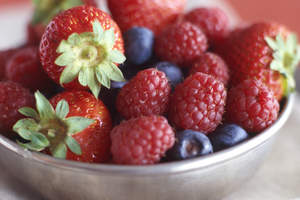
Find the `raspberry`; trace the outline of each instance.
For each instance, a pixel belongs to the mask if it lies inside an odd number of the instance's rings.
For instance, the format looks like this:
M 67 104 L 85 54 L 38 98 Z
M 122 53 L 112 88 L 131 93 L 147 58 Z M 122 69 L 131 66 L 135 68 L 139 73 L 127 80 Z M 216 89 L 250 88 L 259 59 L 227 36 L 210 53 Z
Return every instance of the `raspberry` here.
M 5 70 L 6 64 L 11 56 L 18 50 L 16 49 L 10 49 L 6 50 L 0 51 L 0 80 L 3 80 L 5 77 Z
M 226 86 L 229 79 L 229 70 L 224 60 L 219 56 L 213 53 L 209 53 L 207 52 L 197 59 L 193 64 L 191 69 L 190 70 L 190 74 L 195 74 L 193 73 L 200 72 L 205 73 L 213 76 L 225 84 Z
M 173 95 L 171 99 L 170 107 L 169 118 L 174 124 L 177 128 L 184 129 L 190 129 L 202 132 L 206 134 L 214 131 L 217 126 L 221 123 L 224 110 L 227 92 L 226 91 L 224 85 L 220 80 L 216 80 L 213 76 L 198 72 L 192 75 L 191 75 L 181 84 L 176 87 Z
M 118 111 L 127 119 L 144 115 L 159 115 L 165 113 L 167 109 L 169 101 L 169 97 L 171 89 L 166 76 L 163 72 L 153 68 L 150 68 L 139 72 L 132 80 L 121 89 L 117 97 L 116 106 Z
M 218 40 L 224 37 L 229 30 L 229 19 L 227 15 L 221 9 L 217 8 L 196 8 L 185 15 L 185 19 L 198 26 L 205 33 L 208 38 L 210 42 L 214 43 L 215 40 Z
M 149 164 L 153 164 L 159 162 L 161 158 L 165 155 L 165 152 L 173 146 L 175 141 L 175 134 L 172 128 L 168 123 L 167 119 L 161 116 L 143 116 L 124 121 L 119 125 L 114 128 L 111 133 L 112 145 L 111 149 L 113 157 L 114 162 L 118 164 L 142 165 Z
M 228 99 L 226 109 L 226 121 L 230 122 L 235 123 L 241 126 L 248 132 L 253 133 L 257 133 L 265 129 L 271 125 L 277 119 L 279 110 L 279 104 L 274 95 L 272 91 L 265 85 L 261 81 L 255 80 L 246 80 L 241 83 L 230 90 L 228 94 Z
M 155 53 L 163 60 L 175 63 L 175 64 L 189 66 L 194 60 L 205 52 L 208 48 L 207 39 L 203 32 L 196 26 L 189 22 L 179 22 L 166 27 L 158 37 L 155 46 Z
M 38 47 L 34 46 L 30 46 L 16 51 L 14 55 L 9 59 L 6 65 L 6 78 L 15 82 L 19 83 L 32 91 L 40 90 L 44 91 L 49 90 L 53 91 L 55 87 L 55 83 L 50 80 L 50 79 L 43 70 L 39 58 L 38 51 Z
M 19 113 L 18 110 L 19 109 L 26 106 L 27 107 L 33 107 L 34 105 L 34 96 L 26 89 L 20 85 L 20 84 L 9 81 L 1 81 L 0 84 L 0 129 L 1 133 L 3 133 L 10 132 L 15 122 L 24 117 L 24 116 Z

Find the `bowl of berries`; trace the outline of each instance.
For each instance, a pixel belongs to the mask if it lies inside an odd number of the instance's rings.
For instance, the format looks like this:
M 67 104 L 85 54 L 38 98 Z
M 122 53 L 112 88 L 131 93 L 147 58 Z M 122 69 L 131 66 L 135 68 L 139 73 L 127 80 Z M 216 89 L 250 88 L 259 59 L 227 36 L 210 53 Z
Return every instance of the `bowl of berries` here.
M 69 0 L 53 2 L 40 0 L 35 2 L 34 13 L 27 27 L 27 42 L 20 47 L 0 51 L 0 132 L 0 163 L 11 176 L 27 188 L 47 199 L 131 199 L 160 200 L 175 199 L 220 199 L 234 190 L 253 176 L 269 151 L 277 133 L 288 119 L 293 106 L 295 85 L 294 73 L 300 60 L 300 49 L 295 35 L 283 25 L 272 22 L 259 22 L 231 28 L 226 12 L 214 7 L 195 7 L 187 12 L 183 12 L 187 2 L 182 0 L 148 1 L 128 0 L 107 0 L 111 15 L 99 8 L 94 0 L 73 1 Z

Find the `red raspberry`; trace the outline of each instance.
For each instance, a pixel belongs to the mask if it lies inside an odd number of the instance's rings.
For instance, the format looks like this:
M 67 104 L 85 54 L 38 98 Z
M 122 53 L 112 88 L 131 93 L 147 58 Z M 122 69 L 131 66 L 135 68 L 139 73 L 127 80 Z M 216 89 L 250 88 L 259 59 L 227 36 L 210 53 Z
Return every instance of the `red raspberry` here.
M 25 87 L 30 89 L 32 91 L 40 90 L 44 91 L 55 88 L 55 83 L 51 81 L 43 70 L 39 58 L 38 51 L 38 47 L 34 46 L 30 46 L 32 47 L 27 47 L 19 50 L 13 55 L 6 65 L 6 78 L 15 82 L 19 83 Z
M 169 61 L 179 65 L 184 65 L 189 66 L 192 62 L 206 51 L 208 47 L 207 39 L 203 32 L 198 27 L 194 25 L 189 22 L 179 22 L 166 27 L 158 37 L 155 46 L 155 53 L 163 60 Z
M 9 50 L 0 51 L 0 80 L 3 80 L 5 77 L 5 70 L 6 64 L 11 56 L 18 50 L 16 49 L 7 49 Z
M 197 8 L 193 10 L 186 14 L 185 19 L 191 22 L 199 27 L 205 33 L 208 38 L 209 42 L 215 42 L 213 41 L 218 40 L 224 37 L 229 30 L 229 20 L 228 16 L 224 13 L 224 11 L 218 8 L 206 8 L 202 7 L 204 8 Z
M 175 141 L 175 135 L 173 130 L 168 123 L 167 119 L 161 116 L 143 116 L 124 121 L 119 125 L 114 128 L 111 133 L 112 145 L 111 149 L 113 157 L 114 162 L 118 164 L 141 165 L 149 164 L 153 164 L 159 162 L 161 158 L 165 155 L 165 152 L 173 146 Z
M 211 53 L 207 52 L 197 59 L 193 64 L 191 69 L 190 70 L 190 74 L 195 74 L 193 73 L 200 72 L 205 73 L 213 76 L 225 84 L 226 86 L 229 79 L 229 70 L 224 60 L 219 56 L 213 53 Z
M 141 71 L 122 88 L 117 97 L 116 106 L 118 111 L 127 119 L 144 115 L 158 115 L 162 114 L 166 112 L 168 106 L 170 93 L 171 89 L 166 76 L 163 72 L 153 68 L 150 68 L 145 70 Z
M 171 99 L 170 107 L 169 118 L 174 124 L 177 128 L 184 129 L 190 129 L 198 131 L 205 133 L 210 133 L 221 123 L 225 105 L 226 97 L 227 93 L 223 83 L 210 75 L 199 72 L 191 75 L 182 83 L 175 88 L 175 91 Z
M 24 117 L 24 116 L 19 113 L 18 110 L 19 109 L 26 106 L 27 107 L 33 107 L 34 105 L 34 96 L 26 89 L 20 85 L 20 84 L 9 81 L 1 81 L 0 84 L 0 129 L 1 133 L 6 133 L 11 131 L 13 125 L 20 119 Z
M 279 110 L 279 104 L 274 95 L 272 91 L 265 85 L 261 81 L 255 80 L 246 80 L 241 83 L 229 91 L 226 109 L 226 121 L 235 123 L 241 126 L 249 132 L 253 133 L 257 133 L 263 130 L 268 127 L 277 119 Z

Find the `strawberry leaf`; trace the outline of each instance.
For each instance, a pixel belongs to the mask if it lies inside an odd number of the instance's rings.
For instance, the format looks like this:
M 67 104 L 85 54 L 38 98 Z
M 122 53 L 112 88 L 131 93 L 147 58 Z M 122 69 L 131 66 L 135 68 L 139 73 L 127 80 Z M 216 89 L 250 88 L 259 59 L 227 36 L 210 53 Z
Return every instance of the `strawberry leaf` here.
M 104 37 L 103 36 L 104 31 L 99 21 L 97 20 L 92 23 L 93 27 L 93 33 L 96 34 L 96 38 L 95 41 L 102 41 L 100 40 Z
M 28 107 L 23 107 L 18 110 L 21 114 L 22 114 L 27 117 L 30 117 L 38 121 L 39 119 L 38 113 L 32 108 Z
M 67 145 L 67 146 L 73 153 L 77 155 L 81 155 L 82 154 L 80 146 L 78 142 L 71 136 L 67 136 L 65 139 L 65 141 Z
M 110 60 L 114 63 L 116 63 L 120 64 L 124 62 L 125 62 L 126 58 L 120 51 L 116 50 L 112 50 L 109 55 Z
M 88 86 L 91 90 L 94 96 L 97 97 L 99 96 L 100 88 L 100 84 L 96 81 L 95 77 L 95 73 L 94 73 L 93 69 L 89 68 L 87 68 L 86 72 L 87 80 L 87 84 Z
M 39 152 L 45 149 L 44 148 L 43 146 L 40 146 L 31 142 L 27 143 L 23 143 L 19 141 L 17 141 L 17 145 L 18 144 L 22 147 L 26 149 L 27 149 Z
M 67 65 L 67 67 L 65 67 L 60 77 L 60 84 L 62 85 L 66 83 L 68 83 L 74 80 L 78 75 L 80 71 L 81 67 L 79 65 L 75 66 L 77 65 Z
M 69 112 L 69 107 L 68 103 L 64 100 L 60 100 L 62 101 L 59 101 L 56 107 L 56 116 L 61 119 L 67 118 L 66 117 Z
M 272 62 L 270 64 L 270 68 L 275 71 L 277 71 L 285 78 L 284 83 L 284 92 L 285 96 L 294 91 L 296 86 L 294 78 L 294 73 L 298 64 L 299 64 L 300 58 L 300 47 L 299 49 L 297 38 L 295 34 L 289 34 L 285 40 L 282 35 L 278 34 L 275 38 L 276 39 L 269 38 L 271 37 L 266 37 L 265 40 L 269 47 L 273 50 L 273 55 L 272 53 L 273 58 Z
M 28 119 L 23 119 L 19 120 L 15 123 L 13 127 L 13 131 L 17 132 L 21 137 L 27 140 L 28 140 L 31 138 L 27 136 L 30 135 L 28 132 L 35 131 L 39 130 L 38 129 L 38 125 L 34 119 L 26 118 Z
M 96 73 L 97 79 L 101 84 L 107 88 L 110 88 L 110 80 L 107 74 L 106 73 L 105 66 L 107 65 L 103 64 L 98 68 L 96 69 Z
M 55 114 L 54 110 L 52 106 L 48 100 L 38 91 L 36 93 L 35 91 L 36 104 L 38 112 L 40 116 L 41 120 L 49 119 L 50 118 L 54 118 Z
M 112 50 L 115 43 L 115 40 L 114 29 L 112 28 L 104 32 L 104 35 L 102 40 L 104 41 L 104 44 L 106 48 L 110 50 L 111 48 Z
M 56 148 L 51 151 L 51 152 L 53 156 L 53 157 L 58 158 L 64 159 L 66 158 L 67 148 L 66 144 L 62 143 L 61 143 L 59 144 L 58 144 Z
M 68 125 L 68 129 L 67 133 L 68 135 L 72 135 L 82 131 L 87 128 L 87 127 L 93 123 L 94 123 L 94 120 L 86 118 L 80 117 L 70 117 L 64 120 L 67 125 Z

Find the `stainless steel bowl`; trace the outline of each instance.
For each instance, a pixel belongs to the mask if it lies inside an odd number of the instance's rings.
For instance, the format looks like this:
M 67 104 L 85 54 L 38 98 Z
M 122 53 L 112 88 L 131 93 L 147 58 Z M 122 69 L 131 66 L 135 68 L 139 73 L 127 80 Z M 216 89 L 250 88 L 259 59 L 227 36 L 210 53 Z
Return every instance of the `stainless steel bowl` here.
M 151 200 L 180 200 L 187 199 L 189 200 L 220 199 L 247 181 L 255 173 L 269 151 L 275 137 L 279 130 L 289 117 L 295 99 L 295 95 L 291 95 L 287 100 L 282 110 L 280 117 L 276 123 L 262 133 L 247 141 L 232 148 L 206 156 L 185 161 L 160 164 L 149 166 L 126 166 L 95 164 L 88 164 L 57 159 L 51 157 L 40 153 L 36 153 L 24 150 L 15 143 L 4 137 L 0 136 L 0 162 L 11 175 L 23 185 L 40 194 L 46 199 L 83 200 Z

